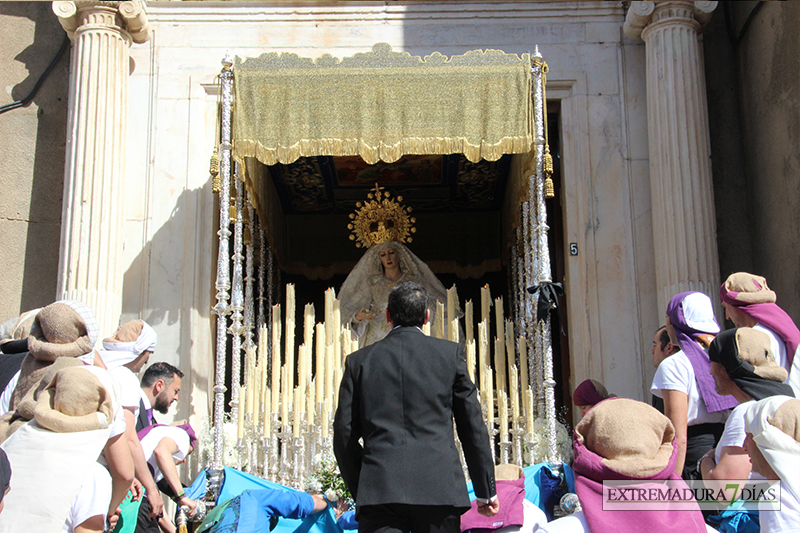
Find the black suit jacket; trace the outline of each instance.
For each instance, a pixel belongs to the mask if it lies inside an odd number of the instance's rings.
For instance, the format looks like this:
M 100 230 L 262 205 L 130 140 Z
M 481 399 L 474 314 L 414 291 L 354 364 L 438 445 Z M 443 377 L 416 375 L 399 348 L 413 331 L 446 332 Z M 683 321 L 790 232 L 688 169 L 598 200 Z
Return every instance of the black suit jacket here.
M 454 439 L 453 424 L 454 419 L 477 497 L 488 498 L 495 495 L 494 468 L 487 430 L 483 420 L 475 386 L 469 377 L 462 349 L 455 343 L 426 336 L 417 327 L 404 327 L 393 330 L 384 339 L 348 356 L 340 388 L 339 401 L 334 424 L 334 451 L 344 480 L 359 506 L 394 503 L 417 505 L 442 505 L 466 508 L 469 504 L 464 475 Z

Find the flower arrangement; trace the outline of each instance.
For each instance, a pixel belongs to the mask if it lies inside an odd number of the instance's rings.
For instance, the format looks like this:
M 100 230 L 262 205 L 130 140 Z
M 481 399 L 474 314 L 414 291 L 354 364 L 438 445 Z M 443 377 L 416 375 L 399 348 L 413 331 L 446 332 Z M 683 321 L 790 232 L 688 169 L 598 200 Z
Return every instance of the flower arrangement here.
M 223 425 L 223 456 L 222 461 L 224 466 L 235 468 L 238 466 L 239 453 L 236 448 L 237 440 L 237 423 L 231 420 L 229 414 L 226 413 Z M 198 439 L 195 454 L 199 459 L 201 465 L 208 465 L 213 463 L 214 455 L 214 433 L 212 425 L 208 422 L 204 422 L 197 432 Z M 247 454 L 244 454 L 242 467 L 246 465 L 248 459 Z
M 333 501 L 343 500 L 352 503 L 352 498 L 341 476 L 338 465 L 330 449 L 326 449 L 314 457 L 313 462 L 313 472 L 307 476 L 304 482 L 304 490 L 314 493 L 323 493 L 328 500 Z
M 548 427 L 546 418 L 540 417 L 535 420 L 533 438 L 534 445 L 532 449 L 526 446 L 524 460 L 527 466 L 547 459 L 548 455 Z M 562 417 L 558 417 L 556 421 L 556 452 L 561 461 L 567 463 L 571 463 L 573 458 L 572 434 Z

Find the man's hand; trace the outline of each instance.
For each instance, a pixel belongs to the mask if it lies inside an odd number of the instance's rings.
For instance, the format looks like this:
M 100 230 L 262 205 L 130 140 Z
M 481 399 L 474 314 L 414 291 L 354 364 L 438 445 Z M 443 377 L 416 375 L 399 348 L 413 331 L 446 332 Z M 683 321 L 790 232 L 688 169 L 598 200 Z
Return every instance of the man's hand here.
M 141 484 L 138 479 L 134 478 L 130 488 L 131 494 L 131 502 L 139 501 L 143 495 L 143 488 Z
M 147 498 L 152 508 L 152 509 L 149 515 L 150 519 L 157 518 L 163 516 L 164 506 L 163 500 L 161 496 L 160 491 L 147 491 Z
M 488 517 L 492 517 L 498 514 L 500 509 L 500 505 L 499 498 L 495 498 L 494 501 L 487 503 L 478 502 L 477 507 L 478 512 L 482 515 Z

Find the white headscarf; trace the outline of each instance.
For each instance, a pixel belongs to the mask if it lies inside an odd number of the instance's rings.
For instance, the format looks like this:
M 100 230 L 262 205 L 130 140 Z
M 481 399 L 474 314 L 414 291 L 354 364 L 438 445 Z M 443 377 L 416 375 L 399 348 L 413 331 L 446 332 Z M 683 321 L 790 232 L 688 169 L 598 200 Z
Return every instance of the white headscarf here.
M 797 402 L 797 406 L 792 405 L 786 407 L 795 407 L 795 412 L 800 413 L 800 404 L 800 400 L 785 396 L 773 396 L 753 403 L 745 410 L 744 419 L 746 432 L 753 435 L 753 439 L 771 467 L 781 480 L 783 487 L 791 493 L 795 499 L 800 500 L 800 475 L 798 475 L 798 462 L 800 458 L 800 442 L 775 425 L 775 412 L 788 402 Z M 798 420 L 794 421 L 795 427 L 800 426 L 800 414 L 798 414 Z
M 136 320 L 127 323 L 117 329 L 114 336 L 103 340 L 103 350 L 98 350 L 104 363 L 109 370 L 130 363 L 146 351 L 154 352 L 156 346 L 157 335 L 153 328 L 143 321 Z M 129 334 L 140 327 L 141 328 L 136 339 L 132 341 L 125 341 L 128 337 L 120 333 L 125 332 Z

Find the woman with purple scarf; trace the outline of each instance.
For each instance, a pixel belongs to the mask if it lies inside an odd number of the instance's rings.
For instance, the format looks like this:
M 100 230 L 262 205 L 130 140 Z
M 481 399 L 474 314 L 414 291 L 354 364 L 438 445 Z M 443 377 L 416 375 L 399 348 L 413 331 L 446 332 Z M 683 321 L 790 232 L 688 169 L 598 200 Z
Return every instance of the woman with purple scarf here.
M 696 479 L 700 477 L 696 470 L 696 463 L 708 450 L 715 447 L 722 434 L 730 409 L 739 404 L 731 395 L 721 396 L 716 391 L 714 381 L 710 373 L 711 366 L 706 350 L 714 337 L 720 330 L 715 318 L 711 301 L 707 295 L 697 292 L 684 292 L 673 297 L 667 307 L 667 330 L 672 343 L 680 347 L 680 351 L 663 361 L 657 369 L 650 391 L 664 400 L 665 414 L 674 425 L 678 448 L 676 472 L 686 479 Z
M 726 312 L 726 317 L 733 322 L 736 327 L 750 327 L 768 334 L 771 340 L 771 352 L 779 365 L 786 369 L 789 375 L 787 382 L 793 389 L 796 396 L 800 396 L 800 357 L 795 357 L 800 345 L 800 331 L 790 316 L 776 304 L 776 293 L 768 288 L 765 278 L 744 272 L 739 272 L 729 276 L 720 288 L 720 301 Z

